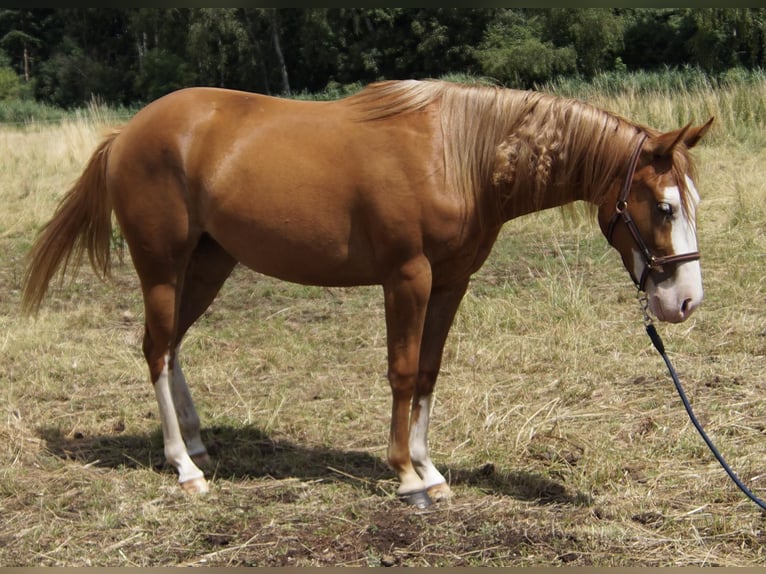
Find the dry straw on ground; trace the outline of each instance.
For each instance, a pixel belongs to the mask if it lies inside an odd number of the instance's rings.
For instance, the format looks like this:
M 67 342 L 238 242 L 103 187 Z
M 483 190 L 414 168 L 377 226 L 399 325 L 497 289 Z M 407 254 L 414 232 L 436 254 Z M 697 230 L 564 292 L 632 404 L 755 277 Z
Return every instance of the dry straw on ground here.
M 238 565 L 765 565 L 763 515 L 735 489 L 691 426 L 660 361 L 645 339 L 630 280 L 596 228 L 587 221 L 569 222 L 553 211 L 509 223 L 485 268 L 477 273 L 449 339 L 435 406 L 431 442 L 435 461 L 452 483 L 455 499 L 420 512 L 403 506 L 394 496 L 396 484 L 384 461 L 390 400 L 385 376 L 385 336 L 379 288 L 331 290 L 284 284 L 238 267 L 214 305 L 184 341 L 183 357 L 213 456 L 211 495 L 188 499 L 179 492 L 174 471 L 165 466 L 155 404 L 141 355 L 142 307 L 131 265 L 118 266 L 114 282 L 103 285 L 85 268 L 70 285 L 54 290 L 36 322 L 18 314 L 23 257 L 34 236 L 99 139 L 102 122 L 82 118 L 58 125 L 0 129 L 0 367 L 0 564 L 77 566 Z M 706 302 L 686 324 L 659 327 L 702 422 L 744 481 L 766 495 L 764 377 L 766 337 L 763 268 L 766 255 L 763 127 L 735 106 L 745 96 L 711 91 L 669 104 L 661 98 L 614 99 L 597 103 L 665 129 L 715 114 L 721 117 L 710 140 L 696 149 L 703 199 L 699 224 Z

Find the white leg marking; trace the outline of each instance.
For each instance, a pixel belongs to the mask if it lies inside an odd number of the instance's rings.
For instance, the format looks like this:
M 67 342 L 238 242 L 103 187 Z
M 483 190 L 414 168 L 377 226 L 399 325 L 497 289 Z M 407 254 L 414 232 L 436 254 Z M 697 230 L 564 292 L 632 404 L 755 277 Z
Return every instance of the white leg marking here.
M 188 454 L 193 457 L 206 454 L 206 449 L 200 437 L 200 420 L 195 408 L 193 401 L 178 358 L 178 351 L 176 351 L 172 368 L 172 383 L 171 388 L 175 411 L 177 416 L 183 438 L 186 444 Z
M 203 478 L 204 474 L 191 460 L 182 437 L 170 387 L 168 363 L 169 356 L 166 356 L 163 370 L 159 378 L 154 384 L 155 393 L 159 408 L 164 440 L 164 453 L 167 461 L 178 470 L 179 482 L 183 483 L 195 479 Z
M 430 459 L 428 451 L 427 436 L 430 416 L 431 396 L 420 397 L 420 411 L 418 419 L 413 422 L 410 429 L 409 444 L 412 462 L 415 469 L 418 474 L 422 479 L 427 489 L 438 484 L 447 483 L 442 474 L 435 468 Z

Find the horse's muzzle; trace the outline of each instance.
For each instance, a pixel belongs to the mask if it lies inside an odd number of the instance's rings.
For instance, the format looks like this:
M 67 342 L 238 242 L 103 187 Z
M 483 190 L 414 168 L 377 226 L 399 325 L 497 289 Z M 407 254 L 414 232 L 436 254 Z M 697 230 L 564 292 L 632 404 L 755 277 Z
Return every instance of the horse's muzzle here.
M 676 289 L 665 289 L 661 284 L 653 289 L 649 288 L 648 298 L 649 310 L 661 321 L 672 323 L 679 323 L 685 321 L 701 303 L 703 298 L 701 289 L 680 290 Z

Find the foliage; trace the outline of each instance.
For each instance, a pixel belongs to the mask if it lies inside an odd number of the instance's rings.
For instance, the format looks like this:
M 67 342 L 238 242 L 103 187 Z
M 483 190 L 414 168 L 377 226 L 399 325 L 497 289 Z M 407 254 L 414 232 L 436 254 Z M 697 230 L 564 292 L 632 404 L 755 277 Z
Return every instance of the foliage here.
M 750 67 L 763 64 L 764 46 L 764 10 L 753 11 L 741 8 L 699 8 L 697 9 L 686 9 L 686 14 L 693 27 L 693 33 L 689 39 L 689 44 L 692 60 L 706 70 L 719 71 L 739 65 Z
M 526 17 L 523 13 L 507 10 L 489 26 L 481 43 L 474 53 L 484 73 L 510 86 L 523 87 L 532 83 L 544 81 L 549 78 L 561 74 L 573 74 L 576 70 L 576 52 L 571 46 L 559 47 L 555 46 L 552 41 L 544 41 L 541 36 L 543 24 L 537 15 Z
M 603 74 L 693 68 L 713 77 L 733 68 L 755 71 L 766 66 L 766 8 L 187 8 L 112 8 L 0 8 L 0 48 L 9 56 L 9 65 L 19 78 L 22 93 L 57 106 L 78 107 L 95 95 L 110 103 L 127 105 L 149 101 L 182 86 L 209 85 L 283 95 L 333 91 L 329 86 L 362 84 L 381 79 L 437 77 L 456 73 L 490 77 L 500 84 L 524 88 L 568 78 L 591 79 Z M 11 75 L 3 71 L 4 94 L 17 93 Z
M 151 101 L 175 90 L 190 86 L 194 83 L 195 76 L 193 71 L 187 62 L 177 55 L 169 53 L 162 49 L 152 48 L 145 53 L 142 66 L 135 79 L 135 90 L 137 94 L 141 94 L 146 101 Z
M 13 69 L 9 67 L 0 67 L 0 101 L 7 100 L 14 100 L 19 98 L 21 91 L 21 84 L 17 75 Z
M 576 55 L 577 72 L 590 78 L 599 71 L 613 70 L 617 56 L 623 48 L 623 23 L 615 9 L 578 8 L 574 9 L 556 8 L 545 11 L 545 35 L 559 45 L 570 47 Z
M 100 122 L 120 123 L 128 119 L 138 110 L 134 107 L 112 106 L 106 106 L 103 102 L 93 99 L 81 106 L 68 110 L 42 102 L 35 101 L 29 98 L 0 100 L 0 123 L 22 126 L 39 124 L 58 123 L 66 120 L 75 121 L 83 117 L 99 119 Z

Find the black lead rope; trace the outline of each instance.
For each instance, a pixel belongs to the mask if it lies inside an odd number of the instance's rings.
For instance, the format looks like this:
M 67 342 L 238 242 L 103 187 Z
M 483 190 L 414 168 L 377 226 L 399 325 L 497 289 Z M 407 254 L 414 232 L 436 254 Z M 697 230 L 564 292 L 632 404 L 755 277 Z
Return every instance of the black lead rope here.
M 664 345 L 646 309 L 646 301 L 639 291 L 639 300 L 642 304 L 642 308 L 644 315 L 644 322 L 646 331 L 654 346 L 664 361 L 672 378 L 677 391 L 693 424 L 718 461 L 730 477 L 739 488 L 746 495 L 763 510 L 766 511 L 766 503 L 753 494 L 742 482 L 726 462 L 707 434 L 694 414 L 689 401 L 683 389 L 677 374 L 670 361 L 665 351 Z

